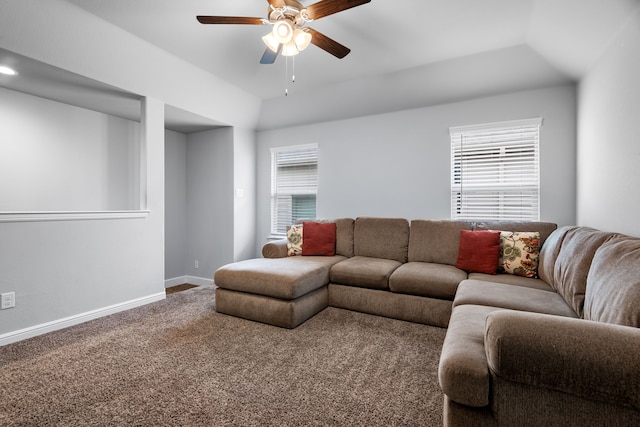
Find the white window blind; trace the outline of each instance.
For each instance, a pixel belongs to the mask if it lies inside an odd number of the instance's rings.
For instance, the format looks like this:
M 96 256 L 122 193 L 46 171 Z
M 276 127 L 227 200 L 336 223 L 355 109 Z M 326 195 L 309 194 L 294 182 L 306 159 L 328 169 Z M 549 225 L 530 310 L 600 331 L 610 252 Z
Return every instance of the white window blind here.
M 451 144 L 451 218 L 456 219 L 539 220 L 539 130 L 542 123 L 542 118 L 531 119 L 472 126 L 454 127 L 450 128 Z
M 313 219 L 316 215 L 316 203 L 318 180 L 318 151 L 317 144 L 311 145 L 271 148 L 271 235 L 284 235 L 288 226 L 292 224 L 299 219 Z

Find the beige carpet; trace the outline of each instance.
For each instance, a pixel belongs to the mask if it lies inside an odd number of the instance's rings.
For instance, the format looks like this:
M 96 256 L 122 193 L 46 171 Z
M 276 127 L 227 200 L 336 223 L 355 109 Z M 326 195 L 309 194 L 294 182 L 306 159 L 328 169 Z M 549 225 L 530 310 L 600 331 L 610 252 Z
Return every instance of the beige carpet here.
M 182 284 L 166 288 L 165 289 L 166 296 L 173 293 L 180 292 L 196 287 L 196 285 L 194 285 L 186 283 Z
M 290 426 L 338 425 L 361 426 L 436 426 L 442 424 L 442 395 L 437 384 L 437 363 L 446 330 L 332 308 L 327 309 L 294 330 L 286 330 L 215 313 L 213 287 L 201 287 L 169 295 L 166 300 L 0 348 L 0 425 L 39 426 L 121 425 L 152 426 L 170 425 L 181 426 L 267 425 Z

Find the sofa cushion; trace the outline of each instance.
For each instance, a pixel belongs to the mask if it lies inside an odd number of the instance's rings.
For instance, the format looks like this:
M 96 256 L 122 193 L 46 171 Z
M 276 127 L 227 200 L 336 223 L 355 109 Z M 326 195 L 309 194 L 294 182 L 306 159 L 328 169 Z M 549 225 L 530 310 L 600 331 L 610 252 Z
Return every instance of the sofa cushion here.
M 557 228 L 557 224 L 543 221 L 514 221 L 502 220 L 500 221 L 480 221 L 474 222 L 474 230 L 497 230 L 519 232 L 540 232 L 540 246 L 542 247 L 547 239 Z
M 461 282 L 454 300 L 454 307 L 464 305 L 479 305 L 490 306 L 507 309 L 548 314 L 570 317 L 576 317 L 576 313 L 570 308 L 561 296 L 554 292 L 491 282 L 486 282 L 474 280 L 466 280 Z
M 484 345 L 485 321 L 490 313 L 501 309 L 485 306 L 465 305 L 454 307 L 443 345 L 438 371 L 438 377 L 441 389 L 450 399 L 458 403 L 475 407 L 483 407 L 489 404 L 490 380 L 486 354 Z
M 389 289 L 393 292 L 443 299 L 453 300 L 459 283 L 467 278 L 466 272 L 450 265 L 420 262 L 409 262 L 402 265 L 392 273 L 389 279 Z
M 587 277 L 593 257 L 597 249 L 607 240 L 611 238 L 613 234 L 586 227 L 578 227 L 567 231 L 565 235 L 555 262 L 551 286 L 558 292 L 580 317 L 582 317 L 587 281 Z
M 562 243 L 568 231 L 579 228 L 575 226 L 564 226 L 552 232 L 542 245 L 539 258 L 538 273 L 538 277 L 550 285 L 555 290 L 553 283 L 554 281 L 554 272 L 556 260 L 560 252 L 562 245 Z
M 584 312 L 584 319 L 640 328 L 640 239 L 622 236 L 604 243 L 595 253 L 587 279 Z
M 409 223 L 406 219 L 400 218 L 382 218 L 360 217 L 356 219 L 354 229 L 354 254 L 357 256 L 394 260 L 401 263 L 407 262 L 407 258 L 409 235 Z
M 543 290 L 552 292 L 556 292 L 553 288 L 541 279 L 535 279 L 512 275 L 510 274 L 497 274 L 493 275 L 480 273 L 470 273 L 468 276 L 469 279 L 491 282 L 501 283 L 510 285 Z
M 334 220 L 336 227 L 336 254 L 348 257 L 354 256 L 354 227 L 355 221 L 351 218 L 342 218 Z
M 335 250 L 337 255 L 348 257 L 354 256 L 354 219 L 350 218 L 341 218 L 337 219 L 319 219 L 314 221 L 318 223 L 336 223 L 336 246 Z
M 303 222 L 304 238 L 302 244 L 302 256 L 335 256 L 336 238 L 336 223 Z
M 421 219 L 411 221 L 408 254 L 408 262 L 419 262 L 443 264 L 454 266 L 457 260 L 460 240 L 460 232 L 463 230 L 471 230 L 472 223 L 465 221 L 433 220 L 425 220 Z
M 500 238 L 500 256 L 498 264 L 498 272 L 533 278 L 537 278 L 537 273 L 540 245 L 540 232 L 522 232 L 502 231 Z
M 381 258 L 375 258 L 360 256 L 357 256 L 347 259 L 333 266 L 330 272 L 330 281 L 333 283 L 375 289 L 388 289 L 388 284 L 389 278 L 395 269 L 396 269 L 402 264 L 398 261 Z
M 332 265 L 347 258 L 340 256 L 332 257 L 307 257 L 261 258 L 242 261 L 233 263 L 220 267 L 214 274 L 214 284 L 221 288 L 284 299 L 295 299 L 329 283 L 329 271 Z
M 498 262 L 500 250 L 500 231 L 476 231 L 462 230 L 460 233 L 460 244 L 457 261 L 455 266 L 460 269 L 469 272 L 476 272 L 490 274 L 495 274 L 498 267 Z

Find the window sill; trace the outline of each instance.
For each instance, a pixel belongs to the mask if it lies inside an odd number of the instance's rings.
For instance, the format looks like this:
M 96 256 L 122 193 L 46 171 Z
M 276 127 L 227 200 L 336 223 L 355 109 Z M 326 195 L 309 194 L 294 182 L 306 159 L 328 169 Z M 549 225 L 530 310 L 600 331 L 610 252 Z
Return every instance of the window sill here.
M 287 235 L 285 234 L 283 235 L 271 235 L 267 237 L 267 241 L 271 242 L 272 241 L 286 240 L 287 239 Z
M 23 212 L 0 212 L 0 223 L 13 222 L 34 222 L 57 221 L 99 220 L 110 219 L 126 219 L 145 218 L 149 215 L 149 210 L 129 210 L 125 211 L 45 211 Z

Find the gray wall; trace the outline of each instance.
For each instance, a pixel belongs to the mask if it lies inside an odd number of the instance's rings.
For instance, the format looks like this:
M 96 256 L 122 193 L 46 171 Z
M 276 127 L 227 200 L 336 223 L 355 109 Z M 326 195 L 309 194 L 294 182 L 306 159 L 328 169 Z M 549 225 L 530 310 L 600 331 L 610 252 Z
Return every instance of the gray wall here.
M 576 90 L 573 84 L 542 89 L 520 92 L 437 106 L 312 125 L 259 132 L 257 141 L 258 169 L 258 218 L 256 250 L 260 248 L 269 234 L 270 147 L 311 143 L 317 143 L 319 147 L 319 168 L 318 217 L 326 218 L 367 216 L 396 216 L 408 218 L 450 218 L 450 152 L 449 127 L 534 117 L 542 117 L 544 121 L 541 130 L 541 219 L 564 225 L 575 223 Z
M 138 123 L 26 94 L 0 88 L 0 211 L 94 211 L 139 209 L 139 145 L 140 131 Z
M 112 311 L 163 298 L 164 230 L 164 124 L 163 103 L 150 98 L 146 104 L 146 117 L 141 126 L 142 141 L 143 179 L 146 183 L 145 200 L 149 214 L 143 218 L 111 219 L 97 219 L 87 218 L 61 221 L 51 220 L 31 222 L 0 222 L 0 292 L 15 292 L 16 308 L 0 311 L 0 343 L 23 338 L 54 328 L 89 319 L 97 313 L 107 314 Z M 67 130 L 75 121 L 59 122 L 58 131 L 45 135 L 50 144 L 65 143 Z M 91 128 L 95 139 L 109 141 L 108 129 L 96 122 Z M 40 119 L 40 109 L 33 109 L 29 122 L 35 127 Z M 42 153 L 34 152 L 32 156 L 40 162 Z
M 234 261 L 244 260 L 255 256 L 256 232 L 255 234 L 257 201 L 256 190 L 256 139 L 254 130 L 235 127 L 234 132 L 234 152 L 233 156 L 234 174 Z
M 0 17 L 0 47 L 5 49 L 96 80 L 150 99 L 150 125 L 143 133 L 147 135 L 145 180 L 149 214 L 147 218 L 42 222 L 0 223 L 0 292 L 16 291 L 16 308 L 0 311 L 0 342 L 8 336 L 22 336 L 22 331 L 41 331 L 42 325 L 64 325 L 115 309 L 120 309 L 161 297 L 164 289 L 164 104 L 233 126 L 251 127 L 256 123 L 261 103 L 257 98 L 190 64 L 65 1 L 22 0 L 18 2 L 3 2 Z M 220 210 L 226 218 L 233 215 L 233 183 L 224 190 L 229 196 Z M 219 259 L 233 259 L 233 246 L 229 245 L 231 255 Z M 201 275 L 209 277 L 212 271 L 210 267 Z M 225 161 L 233 162 L 232 153 Z
M 640 48 L 640 10 L 637 10 L 603 56 L 579 85 L 578 156 L 578 176 L 577 223 L 605 230 L 616 231 L 640 237 L 640 222 L 637 217 L 640 210 Z
M 214 270 L 226 263 L 253 257 L 255 246 L 255 214 L 256 210 L 255 183 L 255 132 L 240 128 L 223 128 L 186 135 L 166 130 L 165 182 L 166 192 L 166 229 L 165 277 L 167 286 L 185 282 L 200 284 L 211 283 Z M 199 265 L 195 267 L 196 259 Z
M 167 130 L 165 134 L 165 274 L 165 279 L 180 278 L 181 283 L 186 273 L 187 223 L 187 135 Z
M 233 152 L 234 148 L 232 128 L 223 128 L 203 132 L 188 134 L 187 141 L 187 235 L 186 275 L 212 280 L 214 271 L 219 267 L 234 260 L 234 173 Z M 199 263 L 199 267 L 195 268 L 196 259 Z

